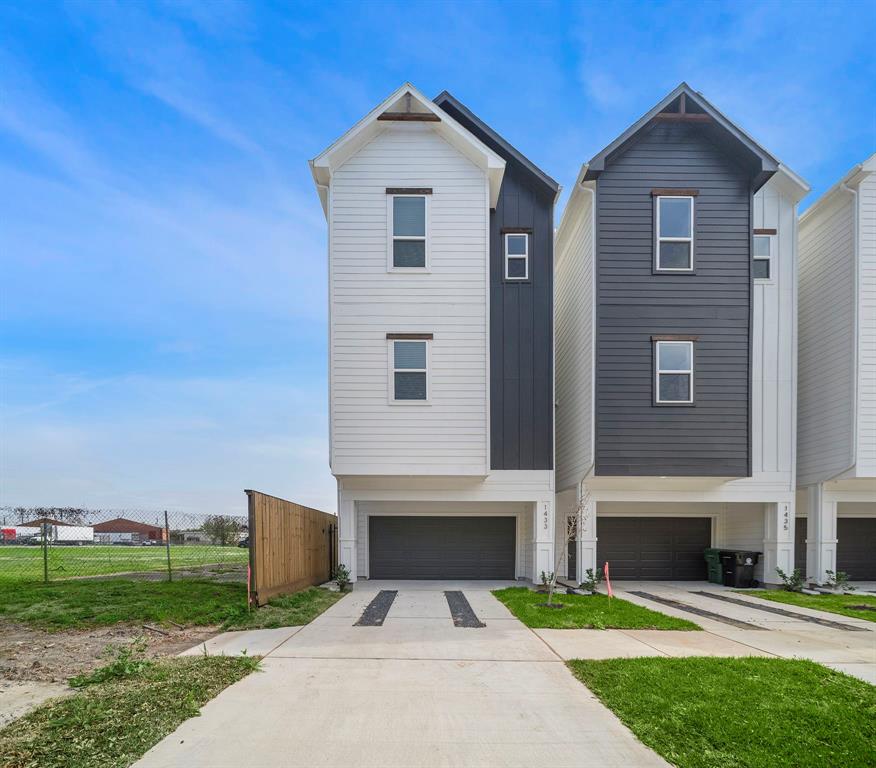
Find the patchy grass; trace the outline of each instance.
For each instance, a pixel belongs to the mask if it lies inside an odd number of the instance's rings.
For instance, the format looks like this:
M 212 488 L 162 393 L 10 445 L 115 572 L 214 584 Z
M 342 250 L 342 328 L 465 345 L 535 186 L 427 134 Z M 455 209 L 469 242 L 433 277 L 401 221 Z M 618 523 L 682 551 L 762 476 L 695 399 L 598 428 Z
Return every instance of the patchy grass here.
M 73 696 L 43 705 L 0 731 L 0 765 L 4 768 L 121 768 L 130 765 L 155 744 L 189 718 L 197 716 L 201 707 L 225 688 L 252 672 L 258 665 L 258 659 L 243 657 L 190 657 L 169 659 L 143 665 L 130 674 L 110 674 L 103 680 L 93 682 Z
M 809 661 L 755 658 L 637 658 L 600 661 L 571 660 L 569 667 L 643 742 L 679 768 L 772 768 L 776 766 L 865 768 L 876 765 L 876 687 Z
M 849 594 L 811 595 L 780 590 L 739 590 L 743 594 L 750 595 L 770 601 L 803 607 L 876 622 L 876 596 L 871 595 Z M 869 606 L 872 610 L 862 609 L 856 610 L 850 606 Z
M 510 587 L 492 592 L 522 622 L 532 628 L 570 629 L 574 628 L 621 629 L 698 630 L 702 629 L 692 622 L 672 617 L 634 604 L 619 598 L 610 598 L 601 594 L 588 596 L 555 594 L 554 601 L 565 604 L 563 608 L 554 609 L 541 607 L 545 603 L 547 596 L 524 587 Z
M 245 610 L 225 623 L 224 629 L 255 629 L 305 625 L 311 621 L 342 598 L 344 594 L 314 587 L 296 593 L 273 598 L 264 606 L 247 614 Z
M 144 547 L 103 545 L 71 546 L 52 545 L 48 549 L 48 567 L 50 579 L 67 579 L 74 577 L 128 573 L 163 571 L 167 568 L 167 554 L 164 546 L 148 546 Z M 249 557 L 249 550 L 235 546 L 194 545 L 176 546 L 171 545 L 171 562 L 174 569 L 203 567 L 208 565 L 241 567 L 247 564 Z M 0 583 L 43 580 L 43 552 L 41 546 L 1 546 L 0 551 Z
M 214 625 L 229 621 L 246 612 L 246 590 L 245 585 L 191 580 L 160 582 L 115 579 L 102 581 L 74 581 L 44 584 L 0 583 L 0 618 L 16 622 L 47 631 L 74 629 L 87 629 L 121 623 L 155 623 L 174 622 L 185 625 Z

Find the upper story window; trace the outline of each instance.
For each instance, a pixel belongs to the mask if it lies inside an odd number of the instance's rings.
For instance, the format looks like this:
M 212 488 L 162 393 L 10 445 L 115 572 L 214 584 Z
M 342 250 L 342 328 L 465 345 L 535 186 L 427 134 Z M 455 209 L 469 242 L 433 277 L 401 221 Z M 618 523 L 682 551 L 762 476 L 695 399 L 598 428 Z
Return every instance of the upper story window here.
M 657 341 L 655 353 L 656 361 L 656 403 L 661 404 L 688 404 L 693 403 L 693 341 Z
M 528 269 L 529 255 L 529 243 L 530 235 L 526 233 L 505 233 L 504 238 L 504 279 L 510 281 L 520 280 L 524 281 L 529 279 Z
M 774 235 L 765 234 L 758 234 L 753 236 L 753 251 L 752 274 L 755 279 L 768 279 L 771 277 L 772 267 L 771 263 L 772 257 Z
M 655 259 L 655 271 L 677 272 L 693 271 L 694 196 L 656 196 L 656 225 L 657 239 Z
M 428 402 L 428 340 L 390 340 L 391 378 L 391 402 Z
M 428 260 L 428 194 L 393 194 L 388 197 L 389 229 L 391 234 L 390 243 L 389 264 L 391 269 L 426 269 Z

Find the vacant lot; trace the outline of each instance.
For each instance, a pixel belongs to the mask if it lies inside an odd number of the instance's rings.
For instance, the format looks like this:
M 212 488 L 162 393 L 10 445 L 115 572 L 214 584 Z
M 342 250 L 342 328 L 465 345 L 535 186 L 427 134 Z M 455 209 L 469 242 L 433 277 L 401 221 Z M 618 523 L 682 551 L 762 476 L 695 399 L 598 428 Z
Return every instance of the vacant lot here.
M 81 768 L 119 768 L 129 765 L 185 720 L 198 714 L 199 708 L 225 688 L 255 670 L 258 660 L 244 657 L 192 657 L 153 661 L 125 655 L 94 674 L 76 682 L 85 687 L 74 695 L 42 706 L 0 731 L 0 764 L 5 768 Z
M 547 596 L 524 587 L 510 587 L 492 592 L 523 623 L 533 628 L 573 629 L 577 628 L 620 629 L 701 630 L 699 626 L 691 622 L 666 615 L 634 604 L 620 598 L 610 598 L 601 594 L 584 596 L 555 593 L 553 602 L 563 604 L 562 608 L 545 608 Z
M 776 602 L 839 614 L 844 616 L 876 622 L 876 596 L 856 594 L 812 595 L 781 590 L 749 590 L 742 593 L 749 595 Z
M 810 661 L 754 658 L 638 658 L 568 662 L 574 674 L 594 693 L 646 744 L 679 768 L 771 768 L 775 766 L 869 768 L 876 764 L 876 687 Z
M 50 580 L 128 573 L 160 572 L 167 570 L 167 552 L 163 546 L 119 546 L 101 545 L 69 546 L 51 545 L 48 550 L 48 570 Z M 235 546 L 186 545 L 182 546 L 171 546 L 171 565 L 173 569 L 196 569 L 210 566 L 242 568 L 248 563 L 249 550 Z M 8 546 L 0 546 L 0 583 L 43 580 L 43 549 L 39 546 Z

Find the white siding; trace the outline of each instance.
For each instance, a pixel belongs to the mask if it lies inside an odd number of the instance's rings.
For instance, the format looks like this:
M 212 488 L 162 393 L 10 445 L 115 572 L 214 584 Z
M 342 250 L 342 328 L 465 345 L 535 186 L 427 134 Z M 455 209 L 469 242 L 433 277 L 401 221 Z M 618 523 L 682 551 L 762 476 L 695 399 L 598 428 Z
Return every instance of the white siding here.
M 838 191 L 800 221 L 799 308 L 798 331 L 799 345 L 798 374 L 798 485 L 803 486 L 829 478 L 847 469 L 853 461 L 855 268 L 852 195 Z
M 795 447 L 794 442 L 795 403 L 794 378 L 796 351 L 794 347 L 796 260 L 796 214 L 794 202 L 771 181 L 754 196 L 754 228 L 775 229 L 770 280 L 755 280 L 753 293 L 752 410 L 752 483 L 775 482 L 788 489 L 793 488 Z
M 872 174 L 864 179 L 859 187 L 859 290 L 858 391 L 857 476 L 876 477 L 876 175 Z
M 487 467 L 487 313 L 486 282 L 488 191 L 485 173 L 437 135 L 428 124 L 397 124 L 390 126 L 333 172 L 330 194 L 331 250 L 331 396 L 332 468 L 335 475 L 374 474 L 382 475 L 485 474 Z M 431 187 L 430 273 L 391 273 L 387 271 L 387 187 Z M 390 405 L 387 332 L 432 333 L 429 405 Z
M 572 486 L 584 478 L 592 463 L 593 360 L 592 355 L 593 265 L 592 198 L 589 192 L 580 191 L 567 212 L 557 235 L 555 247 L 555 300 L 557 409 L 556 414 L 556 483 L 559 491 Z

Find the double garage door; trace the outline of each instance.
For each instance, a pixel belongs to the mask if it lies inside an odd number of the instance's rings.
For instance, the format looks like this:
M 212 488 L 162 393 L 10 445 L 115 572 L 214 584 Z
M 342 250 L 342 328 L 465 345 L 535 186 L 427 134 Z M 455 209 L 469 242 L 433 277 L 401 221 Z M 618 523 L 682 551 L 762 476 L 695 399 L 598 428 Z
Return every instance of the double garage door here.
M 611 579 L 642 580 L 705 580 L 708 575 L 703 551 L 711 545 L 711 519 L 684 517 L 599 517 L 597 521 L 597 558 L 600 568 L 608 560 Z
M 876 580 L 876 518 L 839 517 L 837 521 L 837 571 L 848 573 L 852 580 Z M 806 550 L 807 520 L 799 517 L 796 522 L 795 535 L 795 566 L 806 574 Z
M 369 578 L 374 579 L 487 579 L 506 580 L 515 578 L 516 517 L 408 516 L 370 516 L 369 521 Z

